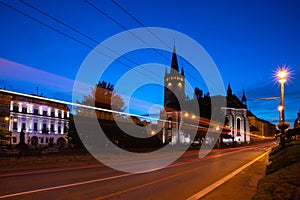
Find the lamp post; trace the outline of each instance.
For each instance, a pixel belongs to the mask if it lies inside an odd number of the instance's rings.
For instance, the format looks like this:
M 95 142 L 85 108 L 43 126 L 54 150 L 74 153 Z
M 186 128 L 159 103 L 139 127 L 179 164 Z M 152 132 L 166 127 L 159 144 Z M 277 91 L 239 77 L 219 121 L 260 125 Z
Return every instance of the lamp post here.
M 284 85 L 287 79 L 288 73 L 286 69 L 285 68 L 281 66 L 277 73 L 278 80 L 280 84 L 281 96 L 281 103 L 278 109 L 280 113 L 280 118 L 279 122 L 278 127 L 281 131 L 280 143 L 282 147 L 285 147 L 285 129 L 288 128 L 288 124 L 285 123 L 285 118 L 284 113 L 285 109 L 284 100 Z

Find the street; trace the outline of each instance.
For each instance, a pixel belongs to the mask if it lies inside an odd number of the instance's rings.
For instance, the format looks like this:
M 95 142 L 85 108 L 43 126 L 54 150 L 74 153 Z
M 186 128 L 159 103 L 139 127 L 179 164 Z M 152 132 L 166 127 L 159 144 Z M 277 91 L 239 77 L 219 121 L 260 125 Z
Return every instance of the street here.
M 191 151 L 187 152 L 178 160 L 166 168 L 156 171 L 146 173 L 132 174 L 117 171 L 100 164 L 94 165 L 89 165 L 79 168 L 67 168 L 40 170 L 33 171 L 9 172 L 0 174 L 1 181 L 0 198 L 11 199 L 187 199 L 223 178 L 264 153 L 274 146 L 274 143 L 265 143 L 260 145 L 240 147 L 229 149 L 213 150 L 208 156 L 198 159 L 198 151 Z

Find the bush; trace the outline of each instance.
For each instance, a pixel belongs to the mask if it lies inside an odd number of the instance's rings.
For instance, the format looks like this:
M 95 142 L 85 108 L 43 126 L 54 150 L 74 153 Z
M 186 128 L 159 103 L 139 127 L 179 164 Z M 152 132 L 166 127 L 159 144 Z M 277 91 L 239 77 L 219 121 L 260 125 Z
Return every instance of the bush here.
M 293 164 L 300 161 L 300 145 L 291 145 L 286 148 L 282 150 L 280 149 L 279 151 L 280 146 L 277 147 L 272 150 L 272 154 L 269 155 L 269 161 L 271 161 L 271 164 L 267 166 L 266 173 L 267 175 L 275 172 L 285 167 Z
M 296 163 L 296 164 L 291 165 L 275 172 L 265 177 L 259 181 L 255 196 L 252 198 L 255 200 L 266 200 L 270 199 L 274 200 L 295 199 L 300 199 L 300 163 Z

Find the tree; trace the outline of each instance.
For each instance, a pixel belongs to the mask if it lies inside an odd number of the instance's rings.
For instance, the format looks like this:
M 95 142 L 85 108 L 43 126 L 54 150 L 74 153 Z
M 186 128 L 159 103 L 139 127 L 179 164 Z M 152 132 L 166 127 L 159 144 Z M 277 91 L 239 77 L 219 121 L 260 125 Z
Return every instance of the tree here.
M 194 89 L 194 94 L 196 98 L 197 100 L 198 98 L 198 100 L 202 98 L 203 94 L 203 91 L 197 87 Z
M 89 95 L 84 96 L 82 102 L 77 102 L 77 103 L 90 106 L 94 106 L 97 108 L 103 108 L 109 110 L 120 111 L 124 111 L 125 107 L 125 104 L 120 95 L 115 92 L 114 89 L 114 85 L 110 83 L 108 83 L 104 81 L 99 81 L 92 90 L 91 94 Z M 81 113 L 87 110 L 85 109 L 80 107 L 76 107 L 75 109 L 77 113 Z
M 67 130 L 68 136 L 68 140 L 70 145 L 75 145 L 76 148 L 83 148 L 84 146 L 78 134 L 78 132 L 75 126 L 73 115 L 71 113 L 70 117 L 69 126 Z
M 3 140 L 7 140 L 7 139 L 9 136 L 9 131 L 2 129 L 0 129 L 0 142 L 2 145 L 3 141 Z

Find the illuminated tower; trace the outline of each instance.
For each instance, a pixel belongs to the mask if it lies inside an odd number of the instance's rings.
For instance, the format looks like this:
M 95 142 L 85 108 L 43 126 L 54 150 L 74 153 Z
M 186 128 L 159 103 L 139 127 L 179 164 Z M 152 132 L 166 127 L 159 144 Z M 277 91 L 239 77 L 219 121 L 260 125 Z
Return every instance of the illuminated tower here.
M 175 45 L 174 45 L 172 57 L 171 68 L 170 72 L 166 69 L 164 80 L 165 87 L 164 92 L 164 106 L 166 111 L 179 111 L 183 110 L 180 107 L 180 102 L 184 102 L 185 92 L 185 80 L 183 67 L 180 74 L 179 70 L 178 63 Z
M 183 143 L 185 137 L 184 133 L 180 130 L 181 126 L 182 116 L 182 112 L 183 108 L 180 107 L 185 99 L 185 80 L 183 67 L 180 74 L 179 70 L 178 63 L 175 45 L 174 45 L 172 57 L 170 73 L 166 68 L 164 79 L 164 86 L 165 84 L 164 91 L 164 118 L 168 122 L 164 122 L 164 127 L 162 137 L 162 143 L 168 143 L 172 145 L 179 143 Z

